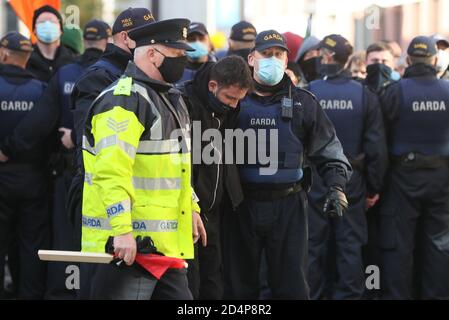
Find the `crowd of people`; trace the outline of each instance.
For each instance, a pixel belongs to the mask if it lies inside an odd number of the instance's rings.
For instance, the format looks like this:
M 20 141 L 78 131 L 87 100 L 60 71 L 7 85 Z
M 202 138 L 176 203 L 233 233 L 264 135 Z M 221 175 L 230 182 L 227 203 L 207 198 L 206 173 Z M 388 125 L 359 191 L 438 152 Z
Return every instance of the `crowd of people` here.
M 395 41 L 377 41 L 358 53 L 344 36 L 332 33 L 322 39 L 271 30 L 258 31 L 250 22 L 240 21 L 232 27 L 226 52 L 214 50 L 205 24 L 184 19 L 156 20 L 147 8 L 128 8 L 118 15 L 112 27 L 100 20 L 89 21 L 83 28 L 83 46 L 61 39 L 67 32 L 60 13 L 49 5 L 35 10 L 32 24 L 37 43 L 14 30 L 0 40 L 0 298 L 39 299 L 174 299 L 178 300 L 271 299 L 449 299 L 449 82 L 449 41 L 440 35 L 414 37 L 404 55 Z M 40 261 L 37 252 L 42 249 L 114 254 L 115 260 L 111 265 L 80 263 L 80 288 L 67 288 L 67 267 L 73 263 Z M 377 287 L 366 286 L 367 266 L 376 266 L 380 272 Z M 4 284 L 5 267 L 12 277 Z

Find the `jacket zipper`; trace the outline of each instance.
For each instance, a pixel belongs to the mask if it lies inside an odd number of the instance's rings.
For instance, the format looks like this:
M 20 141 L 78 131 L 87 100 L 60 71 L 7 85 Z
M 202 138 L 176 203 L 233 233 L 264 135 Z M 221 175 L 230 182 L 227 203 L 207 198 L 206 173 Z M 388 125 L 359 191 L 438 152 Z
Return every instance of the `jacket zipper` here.
M 214 195 L 212 203 L 210 207 L 209 208 L 209 212 L 215 204 L 218 187 L 218 186 L 220 175 L 220 174 L 221 154 L 219 150 L 215 147 L 212 139 L 211 144 L 211 145 L 216 152 L 218 153 L 219 157 L 219 161 L 217 165 L 217 175 L 215 187 L 214 191 Z M 221 125 L 221 123 L 219 119 L 215 117 L 214 113 L 212 113 L 212 117 L 218 121 L 218 126 L 217 130 L 219 130 Z

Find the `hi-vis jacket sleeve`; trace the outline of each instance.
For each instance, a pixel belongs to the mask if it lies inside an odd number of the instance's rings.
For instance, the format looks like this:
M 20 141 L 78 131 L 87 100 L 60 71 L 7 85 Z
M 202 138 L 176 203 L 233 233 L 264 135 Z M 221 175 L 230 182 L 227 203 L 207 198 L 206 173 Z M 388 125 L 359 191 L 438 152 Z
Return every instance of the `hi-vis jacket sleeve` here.
M 110 222 L 114 236 L 132 232 L 131 208 L 135 195 L 132 180 L 132 176 L 134 161 L 140 138 L 144 130 L 143 126 L 134 112 L 130 111 L 119 105 L 118 105 L 96 115 L 92 119 L 92 132 L 95 142 L 96 157 L 93 170 L 93 184 L 98 188 L 101 200 Z M 126 101 L 126 98 L 120 97 L 118 101 Z
M 192 211 L 200 213 L 201 211 L 199 204 L 198 205 L 199 199 L 196 194 L 193 187 L 191 188 L 192 196 Z

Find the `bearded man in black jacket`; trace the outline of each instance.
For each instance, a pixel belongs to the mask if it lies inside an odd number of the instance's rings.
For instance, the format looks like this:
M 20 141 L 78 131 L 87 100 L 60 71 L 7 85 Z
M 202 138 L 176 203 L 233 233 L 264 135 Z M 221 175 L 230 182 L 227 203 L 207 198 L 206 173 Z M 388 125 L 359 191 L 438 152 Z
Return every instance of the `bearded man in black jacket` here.
M 216 63 L 206 63 L 197 73 L 194 80 L 185 83 L 184 90 L 189 102 L 188 107 L 193 126 L 193 186 L 198 197 L 201 213 L 208 237 L 208 247 L 197 246 L 194 261 L 189 262 L 189 285 L 195 299 L 221 299 L 223 295 L 223 283 L 220 232 L 220 218 L 224 203 L 229 203 L 234 210 L 243 199 L 238 172 L 235 164 L 225 164 L 225 149 L 220 141 L 203 133 L 211 129 L 216 129 L 224 139 L 226 129 L 235 129 L 239 110 L 239 101 L 245 97 L 247 93 L 252 87 L 252 77 L 248 65 L 240 56 L 229 56 Z M 213 159 L 212 163 L 203 157 L 203 153 L 211 155 Z

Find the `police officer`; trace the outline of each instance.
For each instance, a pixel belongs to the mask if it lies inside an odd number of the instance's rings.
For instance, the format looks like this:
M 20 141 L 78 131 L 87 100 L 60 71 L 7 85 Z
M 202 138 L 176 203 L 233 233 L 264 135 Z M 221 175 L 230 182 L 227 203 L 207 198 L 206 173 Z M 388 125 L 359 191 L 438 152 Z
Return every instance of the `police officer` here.
M 69 99 L 71 91 L 75 82 L 88 66 L 95 62 L 103 52 L 111 32 L 107 24 L 97 19 L 87 23 L 84 29 L 84 39 L 86 51 L 75 63 L 61 67 L 53 77 L 41 98 L 38 102 L 35 109 L 29 113 L 17 125 L 11 135 L 15 140 L 15 144 L 12 148 L 14 152 L 21 152 L 32 148 L 46 140 L 48 136 L 53 137 L 58 129 L 62 135 L 61 140 L 51 147 L 52 156 L 49 161 L 53 176 L 52 201 L 52 248 L 56 250 L 74 250 L 73 237 L 73 228 L 68 218 L 66 210 L 66 194 L 70 185 L 73 174 L 73 139 L 72 134 L 73 118 L 69 108 Z M 55 298 L 72 297 L 75 291 L 67 291 L 65 284 L 65 264 L 51 263 L 49 267 L 49 278 L 47 298 Z
M 240 177 L 243 184 L 245 199 L 236 212 L 229 212 L 224 215 L 225 227 L 224 253 L 225 269 L 225 296 L 229 298 L 246 299 L 257 299 L 259 295 L 259 266 L 262 250 L 265 249 L 268 265 L 268 280 L 273 298 L 296 299 L 308 299 L 309 293 L 306 276 L 307 272 L 307 201 L 305 191 L 308 187 L 304 176 L 303 159 L 306 156 L 316 165 L 328 188 L 325 204 L 323 209 L 325 214 L 342 213 L 347 205 L 344 188 L 349 178 L 351 169 L 332 125 L 314 97 L 308 92 L 295 87 L 285 73 L 287 62 L 287 49 L 283 36 L 274 30 L 268 30 L 258 34 L 255 47 L 248 60 L 250 66 L 254 67 L 254 78 L 255 92 L 247 96 L 241 103 L 241 112 L 238 125 L 252 141 L 244 144 L 245 162 L 240 167 Z M 244 156 L 237 151 L 237 158 Z M 258 155 L 257 159 L 252 159 L 253 155 Z
M 9 240 L 13 229 L 12 222 L 18 221 L 18 234 L 20 255 L 19 298 L 26 299 L 43 299 L 45 290 L 45 264 L 39 261 L 37 253 L 39 249 L 49 248 L 49 226 L 47 196 L 47 183 L 44 172 L 45 164 L 45 149 L 43 144 L 38 145 L 34 148 L 23 152 L 14 153 L 14 147 L 17 140 L 10 136 L 14 130 L 15 126 L 33 109 L 45 89 L 45 84 L 35 79 L 32 74 L 25 69 L 33 48 L 30 40 L 16 32 L 11 32 L 0 40 L 0 56 L 4 65 L 1 70 L 0 79 L 0 135 L 1 139 L 0 146 L 0 207 L 0 256 L 2 260 L 8 250 Z M 3 285 L 0 285 L 0 291 L 3 291 Z
M 449 82 L 437 78 L 435 70 L 437 50 L 434 40 L 424 36 L 418 36 L 412 40 L 407 50 L 409 66 L 406 70 L 402 80 L 388 87 L 382 103 L 386 124 L 389 151 L 392 159 L 392 165 L 388 177 L 387 191 L 381 207 L 380 224 L 380 247 L 382 251 L 381 280 L 382 297 L 386 299 L 409 299 L 413 297 L 425 299 L 449 299 L 449 279 L 447 272 L 449 265 L 449 180 L 449 109 Z M 414 273 L 416 277 L 416 292 L 412 292 Z
M 187 55 L 188 63 L 186 68 L 182 77 L 178 82 L 180 84 L 193 79 L 197 71 L 209 61 L 214 63 L 216 60 L 215 56 L 211 55 L 212 47 L 208 31 L 204 24 L 199 22 L 192 22 L 190 26 L 188 31 L 187 40 L 189 44 L 194 50 L 186 53 Z
M 74 63 L 61 67 L 51 81 L 39 104 L 59 109 L 59 112 L 52 112 L 47 119 L 59 115 L 57 122 L 57 127 L 62 136 L 61 140 L 51 158 L 52 174 L 54 178 L 53 215 L 53 230 L 52 249 L 57 250 L 75 250 L 73 227 L 66 210 L 67 194 L 75 172 L 73 167 L 75 132 L 73 128 L 73 116 L 70 109 L 70 97 L 74 85 L 88 67 L 97 61 L 104 51 L 111 35 L 111 29 L 105 22 L 98 20 L 92 20 L 85 25 L 83 34 L 85 51 L 81 57 Z M 47 292 L 47 298 L 74 298 L 75 291 L 66 289 L 65 280 L 66 276 L 65 271 L 67 264 L 61 263 L 50 263 L 49 268 L 49 280 Z
M 61 38 L 63 27 L 62 16 L 56 9 L 48 5 L 46 5 L 39 8 L 34 12 L 32 24 L 33 26 L 33 31 L 37 38 L 37 42 L 34 48 L 34 51 L 28 63 L 27 69 L 33 73 L 38 79 L 45 82 L 49 82 L 54 73 L 62 66 L 73 62 L 76 56 L 73 52 L 61 44 Z
M 330 119 L 342 144 L 343 149 L 353 168 L 353 173 L 346 189 L 349 205 L 347 212 L 342 218 L 333 219 L 322 215 L 322 209 L 327 187 L 314 169 L 314 184 L 309 195 L 309 282 L 312 299 L 326 298 L 331 299 L 362 299 L 365 287 L 365 281 L 362 257 L 362 247 L 367 241 L 367 226 L 365 214 L 365 197 L 375 202 L 379 197 L 387 164 L 387 154 L 382 114 L 378 98 L 375 94 L 358 82 L 352 80 L 350 72 L 344 69 L 353 49 L 349 42 L 342 35 L 331 34 L 323 39 L 319 45 L 322 58 L 321 65 L 324 79 L 314 81 L 309 84 L 309 89 L 318 99 L 322 108 Z
M 241 57 L 246 61 L 247 61 L 248 56 L 255 44 L 255 40 L 257 35 L 257 31 L 253 24 L 246 21 L 241 21 L 232 26 L 230 35 L 228 41 L 228 45 L 229 47 L 227 51 L 221 51 L 216 54 L 218 59 L 220 59 L 226 56 L 237 55 Z
M 197 242 L 201 234 L 205 245 L 206 237 L 191 185 L 190 132 L 188 112 L 179 91 L 171 84 L 181 79 L 186 63 L 185 51 L 192 49 L 185 43 L 189 21 L 185 19 L 172 19 L 149 24 L 131 30 L 129 35 L 136 43 L 135 62 L 130 62 L 122 77 L 102 92 L 89 111 L 84 132 L 83 156 L 86 175 L 83 193 L 83 218 L 82 251 L 104 252 L 108 237 L 113 236 L 113 247 L 118 258 L 129 266 L 133 265 L 137 249 L 135 236 L 150 237 L 158 251 L 168 259 L 192 259 L 194 254 L 192 234 Z M 105 299 L 191 299 L 185 269 L 169 269 L 159 280 L 136 266 L 121 268 L 112 265 L 98 266 L 92 282 L 92 298 Z
M 128 36 L 128 32 L 132 29 L 155 21 L 151 12 L 145 8 L 128 8 L 118 15 L 112 27 L 113 43 L 108 43 L 105 52 L 97 62 L 90 66 L 76 83 L 71 96 L 71 107 L 74 119 L 74 126 L 76 134 L 75 151 L 75 166 L 76 174 L 72 181 L 68 196 L 67 208 L 73 222 L 75 230 L 75 245 L 80 251 L 81 247 L 81 221 L 82 191 L 84 180 L 84 170 L 82 156 L 82 139 L 86 115 L 91 105 L 103 90 L 119 78 L 124 72 L 129 61 L 133 59 L 133 54 L 135 47 L 135 42 Z M 90 295 L 89 286 L 92 275 L 97 265 L 92 264 L 81 264 L 81 288 L 78 293 L 80 299 L 87 299 Z
M 69 197 L 69 205 L 70 211 L 79 211 L 75 207 L 80 208 L 81 187 L 84 180 L 82 165 L 82 156 L 81 152 L 82 136 L 84 125 L 84 120 L 90 106 L 102 91 L 120 77 L 123 73 L 129 61 L 133 59 L 133 54 L 135 47 L 135 42 L 128 35 L 128 31 L 132 29 L 155 21 L 151 12 L 145 8 L 128 8 L 119 14 L 114 22 L 112 30 L 113 38 L 113 43 L 108 43 L 105 51 L 99 60 L 88 68 L 74 86 L 71 97 L 71 107 L 74 118 L 74 126 L 76 134 L 75 145 L 75 154 L 76 169 L 79 173 L 73 180 Z M 79 237 L 76 244 L 79 246 Z M 77 223 L 78 229 L 82 227 Z
M 209 63 L 198 71 L 193 81 L 185 83 L 185 91 L 189 102 L 188 106 L 190 117 L 193 123 L 193 136 L 195 140 L 193 147 L 193 186 L 200 200 L 201 213 L 208 237 L 208 243 L 206 247 L 198 246 L 198 254 L 196 259 L 189 263 L 189 285 L 195 299 L 223 299 L 223 294 L 222 254 L 220 237 L 221 217 L 223 202 L 230 202 L 233 208 L 237 208 L 243 198 L 237 169 L 235 165 L 225 163 L 225 152 L 220 140 L 214 134 L 208 141 L 198 142 L 204 133 L 212 130 L 224 138 L 226 129 L 234 129 L 239 112 L 239 101 L 245 97 L 248 91 L 252 86 L 252 76 L 246 61 L 236 56 L 222 58 L 218 63 Z M 200 156 L 209 149 L 214 150 L 213 161 L 209 162 Z

